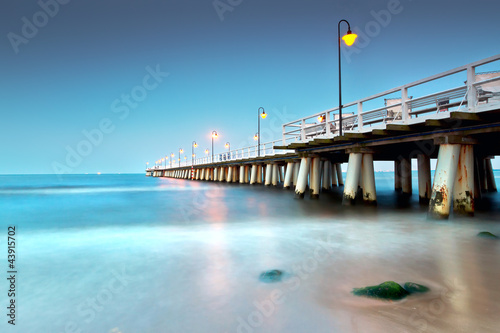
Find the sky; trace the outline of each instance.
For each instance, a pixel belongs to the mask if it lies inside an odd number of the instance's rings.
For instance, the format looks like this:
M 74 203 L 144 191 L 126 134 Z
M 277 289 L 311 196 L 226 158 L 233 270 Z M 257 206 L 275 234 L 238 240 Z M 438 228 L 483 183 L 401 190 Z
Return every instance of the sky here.
M 215 129 L 219 134 L 214 149 L 215 153 L 223 152 L 225 143 L 230 142 L 232 148 L 254 145 L 253 136 L 257 130 L 257 109 L 264 106 L 268 117 L 261 122 L 263 142 L 281 139 L 282 124 L 338 105 L 338 82 L 337 25 L 340 19 L 348 19 L 354 32 L 366 36 L 342 55 L 342 80 L 343 102 L 347 103 L 385 90 L 500 53 L 498 12 L 500 4 L 497 0 L 464 1 L 390 0 L 308 1 L 280 0 L 87 0 L 42 0 L 38 1 L 4 1 L 0 4 L 1 62 L 0 174 L 53 173 L 118 173 L 143 172 L 146 165 L 183 148 L 189 157 L 192 142 L 196 140 L 198 157 L 211 145 L 210 133 Z

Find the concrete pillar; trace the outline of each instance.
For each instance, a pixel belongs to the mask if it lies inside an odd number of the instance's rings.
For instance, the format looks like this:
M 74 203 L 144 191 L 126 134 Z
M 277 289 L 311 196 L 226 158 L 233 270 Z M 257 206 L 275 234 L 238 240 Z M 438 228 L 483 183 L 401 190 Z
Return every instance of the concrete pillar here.
M 258 166 L 255 164 L 253 164 L 251 170 L 251 175 L 250 184 L 252 185 L 256 183 L 257 179 L 258 170 L 257 169 Z
M 263 174 L 263 170 L 264 166 L 262 165 L 257 165 L 257 173 L 256 180 L 258 184 L 262 184 Z
M 412 195 L 412 172 L 411 159 L 406 157 L 404 157 L 401 161 L 401 174 L 402 190 L 403 194 L 410 195 Z
M 311 162 L 311 158 L 307 157 L 302 157 L 299 170 L 297 184 L 295 189 L 295 193 L 297 197 L 302 198 L 304 197 L 304 194 L 306 190 L 308 181 L 309 170 Z
M 214 168 L 210 168 L 210 180 L 213 181 L 214 179 L 214 175 L 215 171 Z
M 402 189 L 401 170 L 401 160 L 397 159 L 394 164 L 394 172 L 395 186 L 395 190 L 397 191 L 401 191 Z
M 218 169 L 217 167 L 213 169 L 213 177 L 212 181 L 218 181 L 219 167 Z
M 310 176 L 311 198 L 315 199 L 319 198 L 320 186 L 321 179 L 320 174 L 320 166 L 321 162 L 320 157 L 314 157 L 312 160 Z
M 272 164 L 272 184 L 273 186 L 277 186 L 278 185 L 279 171 L 279 165 L 277 164 Z
M 338 163 L 337 165 L 336 163 L 336 169 L 338 182 L 338 186 L 343 186 L 344 184 L 342 173 L 342 169 L 341 167 L 342 163 Z
M 205 178 L 205 168 L 202 168 L 201 171 L 201 175 L 200 176 L 203 181 Z
M 282 166 L 280 165 L 278 165 L 278 169 L 279 181 L 280 183 L 284 183 L 283 170 Z
M 297 184 L 298 178 L 300 167 L 301 162 L 299 161 L 295 161 L 293 165 L 293 184 L 294 188 L 295 188 Z
M 240 166 L 239 175 L 239 183 L 245 183 L 246 181 L 245 174 L 247 174 L 247 167 L 242 165 Z
M 220 167 L 219 177 L 219 181 L 221 182 L 225 180 L 226 174 L 225 167 Z
M 265 182 L 265 186 L 267 186 L 271 185 L 272 179 L 272 164 L 267 164 L 266 167 Z
M 488 190 L 490 192 L 497 192 L 496 182 L 495 179 L 491 161 L 491 158 L 487 158 L 483 161 L 485 161 L 485 173 Z
M 455 180 L 453 192 L 453 207 L 455 212 L 461 214 L 474 215 L 474 158 L 473 145 L 461 145 L 460 150 L 457 168 L 457 174 Z
M 417 155 L 418 169 L 418 177 L 419 199 L 420 204 L 428 204 L 430 199 L 432 185 L 431 184 L 430 158 L 429 156 L 422 154 Z
M 337 185 L 337 169 L 336 164 L 332 163 L 331 163 L 330 167 L 331 175 L 331 183 L 332 187 L 336 187 Z
M 361 171 L 362 153 L 349 153 L 349 159 L 347 172 L 346 181 L 344 188 L 343 197 L 343 205 L 351 205 L 355 203 L 356 196 L 358 189 L 358 184 Z
M 377 203 L 376 191 L 374 170 L 373 161 L 373 155 L 369 153 L 364 153 L 362 157 L 361 176 L 362 180 L 363 198 L 364 203 L 372 205 L 376 205 Z
M 438 158 L 429 206 L 429 217 L 436 218 L 448 218 L 452 202 L 451 197 L 453 193 L 453 189 L 457 172 L 457 168 L 460 151 L 460 144 L 441 144 L 439 148 Z
M 330 190 L 331 182 L 331 165 L 330 161 L 327 160 L 323 162 L 323 166 L 322 183 L 322 190 L 324 191 L 328 191 Z
M 239 171 L 238 166 L 233 166 L 233 177 L 232 181 L 235 182 L 239 182 Z
M 226 180 L 226 182 L 230 183 L 231 181 L 232 183 L 233 174 L 233 170 L 232 166 L 229 166 L 228 168 L 228 172 Z
M 288 162 L 287 165 L 285 172 L 284 187 L 285 189 L 289 189 L 291 186 L 293 174 L 294 164 L 293 162 Z
M 244 175 L 243 180 L 244 178 L 244 183 L 248 183 L 249 181 L 249 167 L 250 166 L 246 165 L 244 167 Z

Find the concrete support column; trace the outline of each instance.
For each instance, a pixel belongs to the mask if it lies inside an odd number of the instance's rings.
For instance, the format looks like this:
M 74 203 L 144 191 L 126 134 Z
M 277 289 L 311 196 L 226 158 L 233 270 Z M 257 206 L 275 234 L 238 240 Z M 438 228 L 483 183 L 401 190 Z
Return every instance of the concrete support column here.
M 250 184 L 252 185 L 256 183 L 257 179 L 257 172 L 258 174 L 257 167 L 259 167 L 255 164 L 253 164 L 251 170 L 251 175 Z
M 401 191 L 402 189 L 401 170 L 401 160 L 397 159 L 394 164 L 394 174 L 395 184 L 394 184 L 396 192 L 397 191 Z
M 330 161 L 327 160 L 323 162 L 323 166 L 322 183 L 322 190 L 324 191 L 328 191 L 330 190 L 331 182 L 331 165 Z
M 453 204 L 454 212 L 461 214 L 474 215 L 474 156 L 473 145 L 461 145 L 460 150 L 457 168 L 457 172 L 454 185 L 453 194 Z
M 362 180 L 363 198 L 364 203 L 374 205 L 378 204 L 377 203 L 376 191 L 373 159 L 373 155 L 370 153 L 364 153 L 362 157 L 361 176 Z
M 279 180 L 277 180 L 281 183 L 284 183 L 283 170 L 282 166 L 280 165 L 278 165 L 278 172 Z
M 311 158 L 307 157 L 302 157 L 299 170 L 297 184 L 295 190 L 296 197 L 303 198 L 307 187 L 309 171 L 310 166 L 311 162 Z
M 213 176 L 214 174 L 212 181 L 218 181 L 219 167 L 218 169 L 217 167 L 213 169 Z
M 239 183 L 245 183 L 246 181 L 245 174 L 247 174 L 247 167 L 242 165 L 241 167 L 240 165 L 239 176 Z
M 401 160 L 401 172 L 402 190 L 403 194 L 410 195 L 412 195 L 412 172 L 411 159 L 406 157 Z
M 484 160 L 485 168 L 485 172 L 487 187 L 489 192 L 497 192 L 496 182 L 495 179 L 492 166 L 491 159 L 492 158 L 487 158 Z
M 342 163 L 338 163 L 337 165 L 336 163 L 336 170 L 338 182 L 338 186 L 343 186 L 344 184 L 342 173 L 342 169 L 341 167 Z
M 279 165 L 277 164 L 272 164 L 272 184 L 273 186 L 277 186 L 278 185 L 279 171 Z
M 460 151 L 460 144 L 441 144 L 439 148 L 438 159 L 435 173 L 431 197 L 429 205 L 429 216 L 436 218 L 448 218 L 449 216 L 451 204 L 451 197 L 453 193 L 453 189 L 457 172 L 457 168 Z
M 264 166 L 262 165 L 257 165 L 257 176 L 256 180 L 258 184 L 262 184 L 263 174 L 263 170 Z
M 284 187 L 285 189 L 289 189 L 291 186 L 293 174 L 294 164 L 293 162 L 288 162 L 287 165 L 285 172 Z
M 348 166 L 346 178 L 346 182 L 344 187 L 343 198 L 343 205 L 350 205 L 354 204 L 356 197 L 361 169 L 362 155 L 361 153 L 350 153 L 349 156 Z
M 331 163 L 330 167 L 331 177 L 331 186 L 334 187 L 338 186 L 337 179 L 337 169 L 336 164 L 332 163 Z
M 296 187 L 298 180 L 298 178 L 300 167 L 301 162 L 299 161 L 295 162 L 294 161 L 293 168 L 293 184 L 294 188 Z
M 430 160 L 430 156 L 422 154 L 417 155 L 418 167 L 418 177 L 419 199 L 420 204 L 428 204 L 430 199 L 431 193 L 431 181 Z
M 228 167 L 228 172 L 226 180 L 226 182 L 230 183 L 231 181 L 232 183 L 233 173 L 233 167 L 231 166 Z
M 201 173 L 200 177 L 203 181 L 205 178 L 205 168 L 202 168 L 201 171 Z
M 244 183 L 249 183 L 249 167 L 250 166 L 246 165 L 244 167 Z
M 321 162 L 320 157 L 314 157 L 312 160 L 310 176 L 311 198 L 315 199 L 319 198 L 320 186 L 321 181 L 320 172 L 320 166 Z
M 239 182 L 239 171 L 238 166 L 233 166 L 233 177 L 232 181 L 235 182 Z
M 225 180 L 226 173 L 225 168 L 226 167 L 220 167 L 219 178 L 219 182 L 221 182 Z
M 272 179 L 272 164 L 268 164 L 266 165 L 265 182 L 265 186 L 267 186 L 271 185 Z

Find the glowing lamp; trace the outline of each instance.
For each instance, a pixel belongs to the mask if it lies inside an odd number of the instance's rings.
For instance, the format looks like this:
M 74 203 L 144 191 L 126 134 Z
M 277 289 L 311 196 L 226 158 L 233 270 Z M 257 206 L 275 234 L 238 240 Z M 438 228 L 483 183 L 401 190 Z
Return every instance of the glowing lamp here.
M 354 42 L 357 37 L 358 36 L 350 31 L 352 30 L 348 30 L 347 34 L 342 37 L 342 39 L 346 44 L 347 46 L 351 46 Z

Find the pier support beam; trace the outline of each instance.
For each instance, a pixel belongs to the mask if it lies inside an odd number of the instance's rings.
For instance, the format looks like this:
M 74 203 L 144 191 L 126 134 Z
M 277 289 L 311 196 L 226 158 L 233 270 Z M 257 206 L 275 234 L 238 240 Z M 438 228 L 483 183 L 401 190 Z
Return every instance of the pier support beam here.
M 219 168 L 215 167 L 217 168 L 214 168 L 214 172 L 212 173 L 214 173 L 214 177 L 213 177 L 212 181 L 218 181 Z
M 291 186 L 293 174 L 294 164 L 293 162 L 288 162 L 287 165 L 285 172 L 284 187 L 285 189 L 289 189 Z
M 361 153 L 349 153 L 349 159 L 347 172 L 346 181 L 344 188 L 343 197 L 343 205 L 350 205 L 354 204 L 356 197 L 361 169 L 362 155 Z
M 264 165 L 257 165 L 257 176 L 256 180 L 258 184 L 262 184 L 263 175 L 263 171 Z
M 453 194 L 453 204 L 454 212 L 456 213 L 474 216 L 474 158 L 473 145 L 461 145 L 460 150 L 457 168 L 457 172 L 454 185 Z
M 332 163 L 331 164 L 331 182 L 332 188 L 338 186 L 337 173 L 337 169 L 336 164 Z
M 257 168 L 258 166 L 255 164 L 253 164 L 251 170 L 251 175 L 250 184 L 252 185 L 256 183 L 258 171 Z
M 484 160 L 485 168 L 485 172 L 487 187 L 489 192 L 497 192 L 497 188 L 495 179 L 492 166 L 491 159 L 492 158 L 487 158 Z
M 279 168 L 280 168 L 278 164 L 272 164 L 272 184 L 273 186 L 277 186 L 278 184 L 279 172 Z
M 372 205 L 376 205 L 377 203 L 376 191 L 374 170 L 373 161 L 373 155 L 370 153 L 364 153 L 362 157 L 361 174 L 363 195 L 363 199 L 364 203 Z
M 265 179 L 265 186 L 270 186 L 272 181 L 272 166 L 271 164 L 267 164 L 266 166 Z
M 298 178 L 300 167 L 301 162 L 299 161 L 295 161 L 293 167 L 293 183 L 294 189 L 297 186 Z
M 247 168 L 245 168 L 247 167 L 242 165 L 240 166 L 239 175 L 239 183 L 245 183 L 245 173 L 247 172 L 245 172 Z
M 401 160 L 397 159 L 394 163 L 394 176 L 395 184 L 394 182 L 395 191 L 402 191 L 402 187 L 401 170 Z
M 430 156 L 422 154 L 417 155 L 418 169 L 418 178 L 419 200 L 420 204 L 428 204 L 430 199 L 431 193 L 431 181 L 430 160 Z
M 231 166 L 228 167 L 228 172 L 226 182 L 228 183 L 232 182 L 233 174 L 233 167 Z
M 409 157 L 405 157 L 401 159 L 401 176 L 402 190 L 403 194 L 411 196 L 412 194 L 412 169 L 411 160 Z
M 220 167 L 219 178 L 218 177 L 219 181 L 220 182 L 221 182 L 225 180 L 225 169 L 224 167 Z
M 320 172 L 320 164 L 321 162 L 320 157 L 314 157 L 312 160 L 310 176 L 311 198 L 315 199 L 319 198 L 320 186 L 321 181 Z
M 341 168 L 342 163 L 337 163 L 336 166 L 336 170 L 338 182 L 338 186 L 344 186 L 344 183 L 342 173 L 342 166 Z
M 249 167 L 250 166 L 246 165 L 244 167 L 244 183 L 249 183 Z
M 302 157 L 299 170 L 296 189 L 295 190 L 296 197 L 303 198 L 307 187 L 309 170 L 311 161 L 311 157 Z
M 323 162 L 322 184 L 322 190 L 325 191 L 330 191 L 331 181 L 331 165 L 330 161 L 327 160 Z
M 448 218 L 449 216 L 451 204 L 451 196 L 453 193 L 453 189 L 457 172 L 457 168 L 460 151 L 460 144 L 441 144 L 439 148 L 438 158 L 430 201 L 429 208 L 429 217 L 438 218 Z

